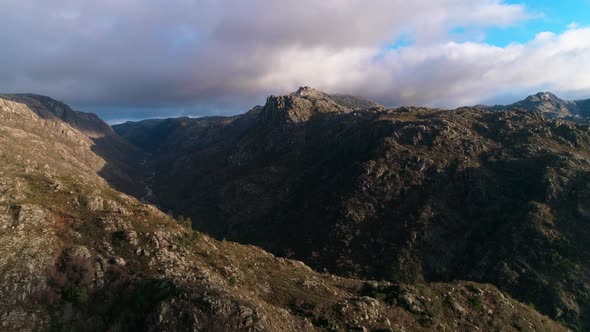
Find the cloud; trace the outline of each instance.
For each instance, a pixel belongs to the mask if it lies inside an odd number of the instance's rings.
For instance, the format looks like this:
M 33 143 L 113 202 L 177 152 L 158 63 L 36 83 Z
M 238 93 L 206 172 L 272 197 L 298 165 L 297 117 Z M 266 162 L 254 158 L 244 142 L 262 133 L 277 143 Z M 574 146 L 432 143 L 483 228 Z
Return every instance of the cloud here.
M 3 47 L 0 57 L 0 91 L 13 92 L 29 91 L 46 94 L 86 109 L 128 112 L 148 107 L 169 114 L 236 113 L 264 100 L 264 95 L 290 92 L 300 85 L 309 85 L 328 91 L 360 94 L 392 105 L 411 104 L 454 106 L 477 102 L 510 92 L 544 88 L 575 94 L 590 93 L 590 80 L 582 74 L 590 69 L 590 33 L 587 28 L 572 25 L 563 34 L 542 33 L 528 43 L 496 47 L 479 42 L 457 42 L 456 28 L 484 30 L 491 27 L 510 27 L 533 17 L 524 5 L 508 4 L 499 0 L 444 0 L 438 1 L 364 0 L 287 0 L 281 1 L 243 0 L 57 0 L 49 2 L 26 0 L 0 0 L 0 37 Z M 409 41 L 401 47 L 391 48 L 400 40 Z

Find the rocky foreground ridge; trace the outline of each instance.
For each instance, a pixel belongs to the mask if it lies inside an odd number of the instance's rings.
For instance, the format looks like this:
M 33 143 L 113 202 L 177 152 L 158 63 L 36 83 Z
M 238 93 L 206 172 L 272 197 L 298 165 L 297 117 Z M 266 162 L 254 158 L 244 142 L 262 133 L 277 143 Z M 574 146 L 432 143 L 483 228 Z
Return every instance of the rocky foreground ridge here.
M 299 259 L 315 269 L 349 277 L 411 283 L 449 282 L 467 280 L 493 284 L 512 296 L 573 329 L 582 331 L 590 329 L 590 172 L 590 132 L 588 124 L 581 117 L 571 121 L 546 114 L 545 107 L 555 101 L 551 94 L 532 96 L 518 107 L 487 110 L 477 107 L 444 110 L 410 107 L 390 109 L 349 96 L 343 99 L 309 88 L 303 88 L 289 96 L 270 96 L 266 103 L 240 116 L 193 119 L 184 118 L 122 124 L 114 127 L 115 131 L 130 142 L 154 156 L 146 166 L 152 170 L 153 201 L 163 208 L 192 218 L 195 227 L 217 237 L 259 246 L 277 255 Z
M 192 229 L 182 217 L 174 218 L 113 188 L 112 181 L 126 171 L 119 168 L 120 154 L 109 155 L 110 150 L 96 149 L 101 137 L 94 128 L 72 124 L 70 118 L 43 116 L 62 108 L 62 104 L 43 98 L 4 96 L 0 98 L 0 330 L 11 331 L 385 331 L 521 331 L 526 330 L 565 331 L 565 327 L 540 314 L 530 306 L 518 302 L 492 285 L 471 282 L 421 283 L 406 284 L 393 281 L 366 281 L 316 272 L 300 262 L 276 257 L 256 247 L 217 240 Z

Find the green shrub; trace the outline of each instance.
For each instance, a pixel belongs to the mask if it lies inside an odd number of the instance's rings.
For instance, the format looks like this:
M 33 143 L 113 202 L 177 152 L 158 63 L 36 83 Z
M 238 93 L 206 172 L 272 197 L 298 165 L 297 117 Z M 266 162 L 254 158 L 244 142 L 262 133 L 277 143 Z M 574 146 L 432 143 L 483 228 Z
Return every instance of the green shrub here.
M 203 237 L 202 233 L 198 232 L 200 231 L 194 230 L 193 229 L 192 236 L 192 240 L 197 242 L 201 240 Z
M 186 218 L 182 215 L 180 215 L 176 220 L 180 225 L 187 229 L 191 230 L 192 228 L 192 221 L 190 217 L 186 217 Z
M 481 311 L 484 309 L 484 305 L 481 296 L 473 296 L 475 297 L 471 297 L 469 300 L 473 308 L 477 309 L 477 310 Z
M 49 332 L 61 332 L 65 330 L 65 324 L 61 318 L 56 317 L 52 317 L 51 322 L 50 320 Z
M 378 292 L 376 292 L 374 298 L 382 302 L 387 302 L 388 296 L 386 293 Z
M 114 240 L 121 240 L 121 241 L 125 240 L 125 231 L 119 230 L 120 231 L 115 231 L 112 235 Z
M 75 285 L 71 285 L 66 287 L 65 287 L 63 291 L 63 296 L 65 300 L 73 303 L 80 304 L 86 303 L 88 301 L 89 297 L 87 290 L 85 287 Z
M 328 331 L 338 331 L 340 330 L 337 323 L 331 318 L 322 318 L 318 320 L 317 319 L 316 324 L 319 326 L 324 328 Z

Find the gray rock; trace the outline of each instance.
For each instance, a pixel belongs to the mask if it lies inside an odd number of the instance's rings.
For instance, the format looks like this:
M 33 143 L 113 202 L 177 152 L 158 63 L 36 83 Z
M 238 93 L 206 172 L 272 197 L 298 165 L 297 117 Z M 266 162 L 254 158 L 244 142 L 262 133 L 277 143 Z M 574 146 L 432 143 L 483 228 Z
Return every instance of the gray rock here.
M 68 254 L 74 257 L 78 257 L 80 258 L 87 259 L 91 258 L 91 254 L 87 247 L 83 246 L 77 246 L 70 248 L 67 250 Z
M 109 262 L 112 264 L 117 265 L 124 266 L 126 265 L 126 261 L 121 257 L 114 257 L 109 260 Z
M 97 194 L 98 195 L 89 196 L 84 198 L 84 204 L 89 210 L 94 211 L 103 211 L 104 209 L 104 200 Z
M 36 205 L 28 204 L 23 204 L 17 208 L 18 215 L 15 226 L 21 227 L 35 225 L 44 224 L 47 220 L 48 212 L 42 208 Z
M 451 307 L 454 311 L 462 316 L 464 316 L 467 314 L 467 310 L 464 308 L 452 298 L 449 298 L 450 303 Z
M 138 245 L 138 239 L 137 232 L 133 230 L 127 230 L 126 232 L 125 230 L 124 236 L 125 240 L 130 244 L 136 246 Z

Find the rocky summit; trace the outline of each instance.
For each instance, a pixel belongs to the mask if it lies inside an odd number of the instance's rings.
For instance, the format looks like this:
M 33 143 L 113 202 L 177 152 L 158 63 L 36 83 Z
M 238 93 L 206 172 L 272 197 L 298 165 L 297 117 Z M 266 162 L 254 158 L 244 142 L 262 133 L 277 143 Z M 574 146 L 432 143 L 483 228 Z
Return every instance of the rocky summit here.
M 590 310 L 589 233 L 590 203 L 588 125 L 525 111 L 487 111 L 470 107 L 449 111 L 418 108 L 390 109 L 354 96 L 332 95 L 304 87 L 294 94 L 268 98 L 267 103 L 235 117 L 185 118 L 128 123 L 111 128 L 95 115 L 77 112 L 51 98 L 34 95 L 0 95 L 0 331 L 547 331 L 588 330 Z

